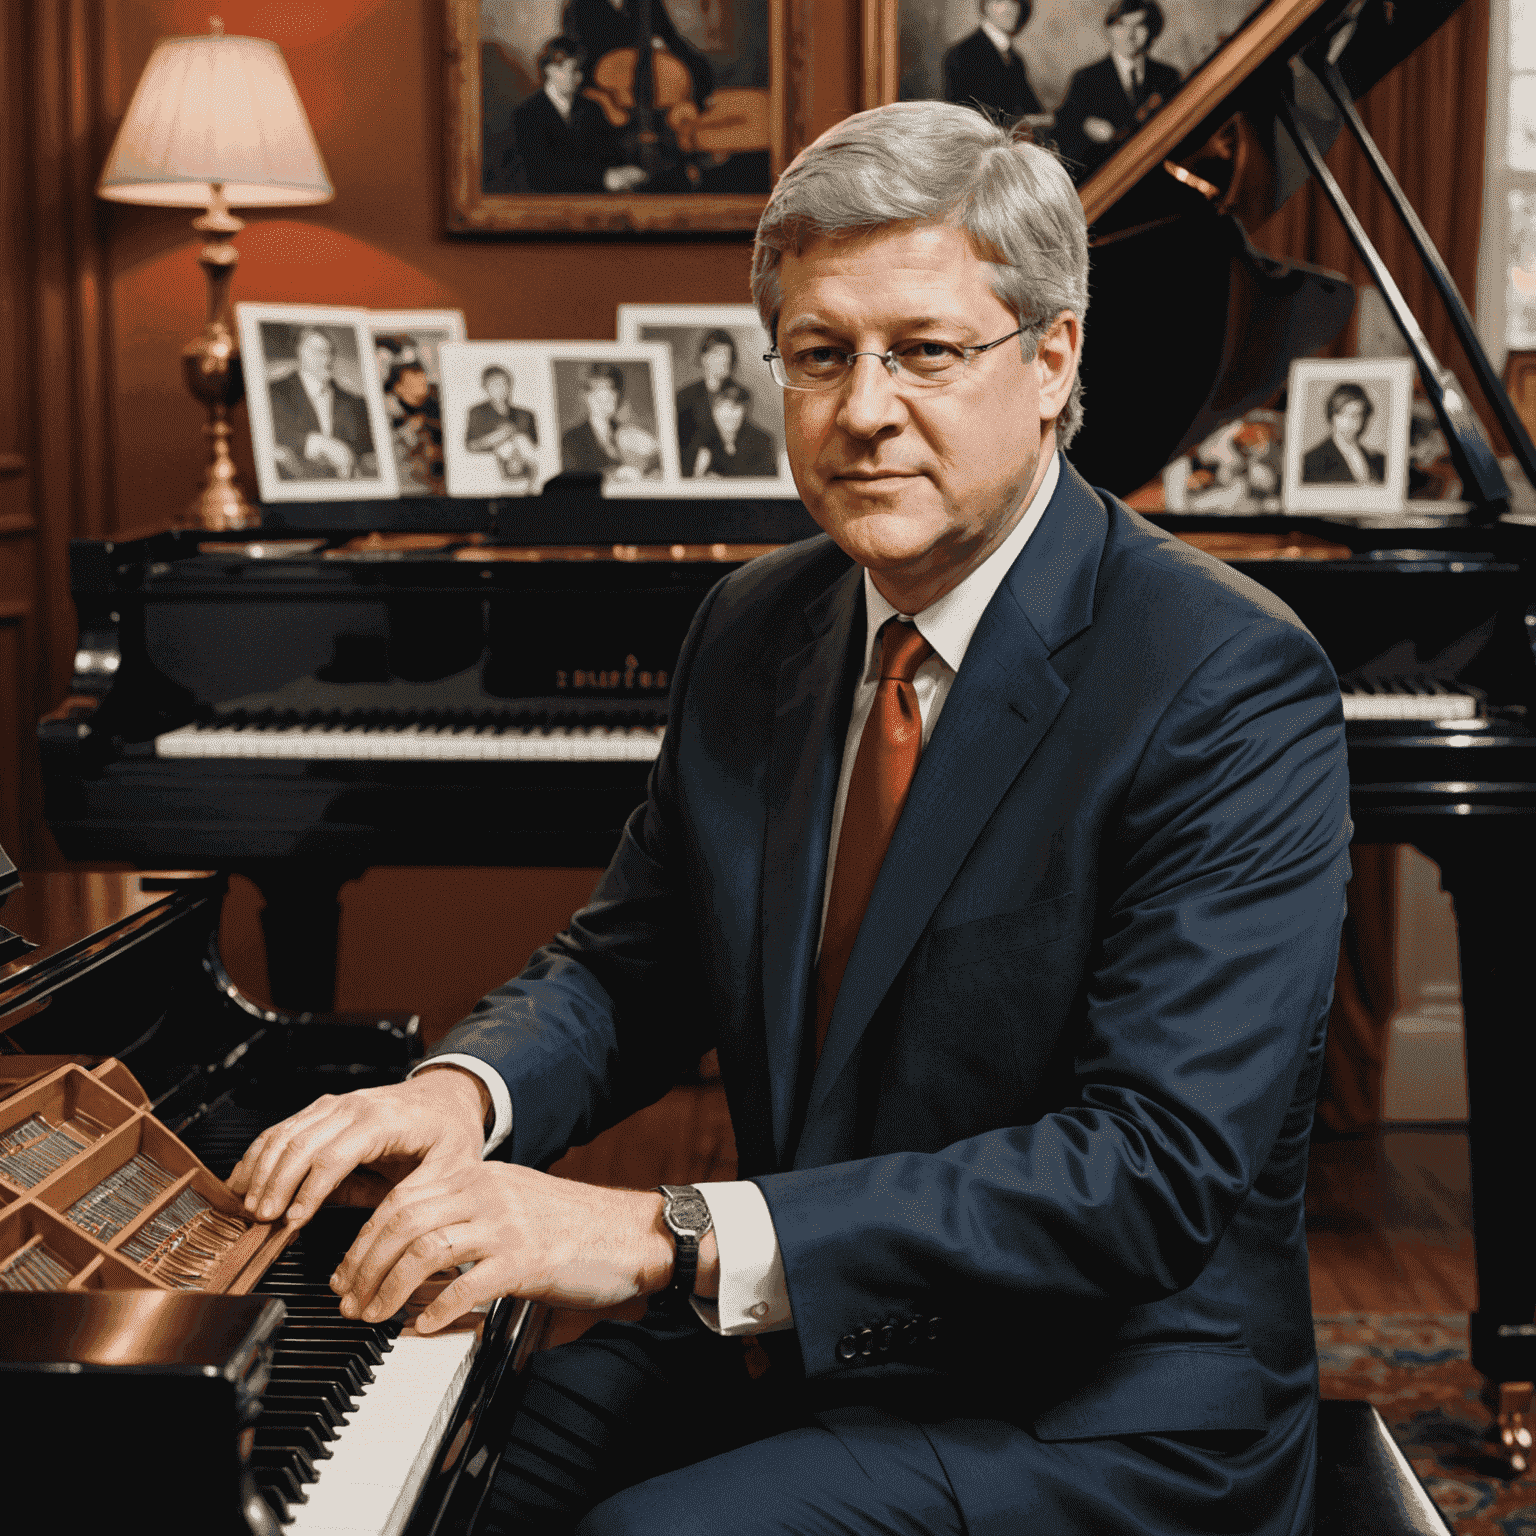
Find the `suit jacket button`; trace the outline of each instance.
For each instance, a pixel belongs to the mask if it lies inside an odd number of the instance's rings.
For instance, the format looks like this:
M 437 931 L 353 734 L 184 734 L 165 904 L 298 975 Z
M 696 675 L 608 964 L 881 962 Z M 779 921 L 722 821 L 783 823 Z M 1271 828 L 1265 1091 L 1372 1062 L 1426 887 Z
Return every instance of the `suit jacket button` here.
M 928 1340 L 932 1341 L 937 1339 L 942 1319 L 936 1316 L 927 1320 L 927 1325 L 926 1336 Z
M 896 1325 L 892 1323 L 887 1323 L 879 1329 L 877 1336 L 877 1347 L 880 1352 L 887 1352 L 892 1348 L 896 1335 Z
M 875 1335 L 872 1329 L 866 1327 L 859 1332 L 857 1338 L 859 1354 L 867 1358 L 872 1354 L 874 1349 Z
M 836 1354 L 838 1359 L 845 1362 L 853 1359 L 857 1351 L 857 1343 L 853 1334 L 843 1336 L 836 1348 Z
M 923 1320 L 912 1316 L 903 1322 L 900 1329 L 900 1343 L 905 1349 L 913 1346 L 918 1340 Z

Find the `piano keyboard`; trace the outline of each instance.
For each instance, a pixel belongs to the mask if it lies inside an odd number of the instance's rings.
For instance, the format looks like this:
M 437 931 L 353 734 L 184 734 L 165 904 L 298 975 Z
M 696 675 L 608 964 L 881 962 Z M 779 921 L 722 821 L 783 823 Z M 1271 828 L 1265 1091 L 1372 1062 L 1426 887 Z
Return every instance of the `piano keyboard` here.
M 1340 683 L 1345 721 L 1472 722 L 1482 717 L 1482 695 L 1476 690 L 1422 678 L 1395 678 L 1371 682 L 1347 681 Z
M 371 760 L 408 761 L 611 762 L 653 761 L 659 753 L 664 727 L 659 725 L 610 726 L 590 725 L 539 727 L 490 725 L 457 727 L 403 726 L 273 726 L 192 724 L 155 737 L 155 753 L 160 758 L 350 761 Z
M 282 1298 L 290 1316 L 277 1338 L 272 1378 L 262 1395 L 263 1410 L 253 1430 L 252 1474 L 285 1533 L 299 1536 L 399 1536 L 436 1461 L 443 1438 L 474 1361 L 477 1334 L 466 1331 L 422 1337 L 403 1332 L 399 1317 L 376 1326 L 343 1318 L 327 1280 L 346 1245 L 331 1253 L 317 1238 L 318 1217 L 262 1278 L 255 1292 Z

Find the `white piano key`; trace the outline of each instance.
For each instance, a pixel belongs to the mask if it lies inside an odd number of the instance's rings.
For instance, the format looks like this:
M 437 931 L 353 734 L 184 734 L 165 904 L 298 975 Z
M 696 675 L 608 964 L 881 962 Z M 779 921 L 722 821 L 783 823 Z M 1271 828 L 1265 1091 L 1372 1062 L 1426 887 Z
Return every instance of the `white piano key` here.
M 155 751 L 161 758 L 339 761 L 505 761 L 509 762 L 652 761 L 659 754 L 663 727 L 558 727 L 542 730 L 519 727 L 423 727 L 414 724 L 400 727 L 312 726 L 271 728 L 188 725 L 155 738 Z
M 317 1463 L 318 1480 L 306 1486 L 308 1503 L 291 1506 L 291 1519 L 282 1528 L 292 1536 L 398 1536 L 410 1518 L 416 1500 L 434 1464 L 446 1429 L 473 1363 L 477 1339 L 471 1330 L 424 1337 L 404 1332 L 396 1340 L 331 1446 L 332 1458 Z

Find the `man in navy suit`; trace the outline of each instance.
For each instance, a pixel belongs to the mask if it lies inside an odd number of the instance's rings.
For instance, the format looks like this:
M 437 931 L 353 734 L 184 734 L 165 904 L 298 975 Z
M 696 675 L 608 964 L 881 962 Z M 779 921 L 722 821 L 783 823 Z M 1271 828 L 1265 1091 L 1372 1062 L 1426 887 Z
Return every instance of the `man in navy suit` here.
M 323 328 L 308 325 L 300 331 L 296 345 L 297 369 L 269 386 L 277 468 L 283 479 L 347 478 L 374 473 L 372 432 L 363 398 L 341 387 L 334 378 L 335 344 Z
M 1042 112 L 1042 107 L 1029 82 L 1025 63 L 1012 46 L 1012 40 L 1029 21 L 1032 10 L 1029 0 L 981 0 L 981 26 L 947 51 L 943 60 L 944 100 L 977 107 L 1007 120 Z
M 1075 72 L 1056 115 L 1057 145 L 1079 179 L 1106 161 L 1125 139 L 1177 91 L 1181 82 L 1176 68 L 1146 55 L 1163 31 L 1164 17 L 1157 0 L 1113 0 L 1104 20 L 1110 49 L 1104 58 Z
M 1076 429 L 1087 265 L 1082 209 L 1060 164 L 967 108 L 911 101 L 845 119 L 781 177 L 758 230 L 752 284 L 785 394 L 788 453 L 804 501 L 826 533 L 748 564 L 715 587 L 698 612 L 674 672 L 668 728 L 648 790 L 590 904 L 401 1085 L 323 1100 L 257 1140 L 231 1179 L 259 1215 L 304 1219 L 353 1168 L 413 1169 L 383 1201 L 333 1279 L 346 1316 L 385 1317 L 444 1263 L 473 1264 L 421 1316 L 426 1330 L 499 1293 L 596 1308 L 651 1295 L 643 1321 L 606 1323 L 534 1361 L 492 1497 L 494 1530 L 618 1533 L 1165 1533 L 1207 1530 L 1298 1536 L 1311 1530 L 1316 1386 L 1302 1209 L 1305 1162 L 1348 874 L 1347 776 L 1338 683 L 1316 642 L 1272 595 L 1089 488 L 1057 451 Z M 537 1170 L 664 1092 L 715 1047 L 738 1145 L 740 1180 L 660 1195 L 573 1185 Z M 900 807 L 884 854 L 871 858 L 871 807 Z

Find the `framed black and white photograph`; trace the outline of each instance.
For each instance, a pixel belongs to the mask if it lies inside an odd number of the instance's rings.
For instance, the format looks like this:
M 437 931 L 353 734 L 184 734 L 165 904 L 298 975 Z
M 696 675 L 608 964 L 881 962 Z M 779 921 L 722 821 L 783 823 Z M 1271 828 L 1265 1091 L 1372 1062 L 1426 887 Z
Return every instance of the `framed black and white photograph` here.
M 516 230 L 611 233 L 628 231 L 753 230 L 775 178 L 788 161 L 789 60 L 800 57 L 787 38 L 788 0 L 446 0 L 448 219 L 450 231 Z
M 666 345 L 671 359 L 680 481 L 667 487 L 665 494 L 723 499 L 797 496 L 785 454 L 783 395 L 763 358 L 772 344 L 753 305 L 619 305 L 618 340 Z
M 376 311 L 370 311 L 370 323 L 401 495 L 412 496 L 446 495 L 441 419 L 441 382 L 438 351 L 445 342 L 461 342 L 467 337 L 463 313 L 457 310 L 428 310 Z
M 516 496 L 537 494 L 544 482 L 561 471 L 559 440 L 547 347 L 539 343 L 477 342 L 445 343 L 439 352 L 443 378 L 443 438 L 448 494 L 455 496 Z
M 1392 512 L 1400 510 L 1406 497 L 1414 364 L 1409 359 L 1303 359 L 1292 364 L 1287 395 L 1283 504 L 1286 512 Z
M 867 106 L 891 100 L 941 99 L 971 105 L 1003 120 L 1026 119 L 1037 141 L 1057 145 L 1078 182 L 1084 181 L 1175 96 L 1181 87 L 1267 0 L 979 0 L 865 0 L 865 16 L 873 39 L 864 94 Z
M 560 469 L 566 473 L 600 474 L 604 495 L 652 496 L 669 494 L 660 487 L 679 480 L 671 360 L 668 348 L 662 344 L 573 342 L 542 344 L 549 361 L 557 427 Z
M 243 302 L 236 306 L 252 440 L 261 499 L 268 502 L 394 498 L 399 494 L 392 438 L 377 367 L 369 311 L 359 309 Z

